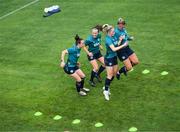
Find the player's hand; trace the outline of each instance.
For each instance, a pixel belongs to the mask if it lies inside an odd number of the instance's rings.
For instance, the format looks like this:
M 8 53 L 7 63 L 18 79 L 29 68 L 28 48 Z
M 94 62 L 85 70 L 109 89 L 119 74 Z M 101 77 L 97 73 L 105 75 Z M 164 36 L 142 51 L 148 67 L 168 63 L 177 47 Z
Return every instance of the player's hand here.
M 65 63 L 63 62 L 61 62 L 60 67 L 64 68 L 65 67 Z
M 130 40 L 134 40 L 134 37 L 132 36 L 131 35 Z
M 94 55 L 90 52 L 89 51 L 88 56 L 92 57 Z
M 81 63 L 80 65 L 80 62 L 77 62 L 77 66 L 80 67 Z
M 123 35 L 119 37 L 119 39 L 121 42 L 124 38 L 125 40 L 125 35 Z
M 123 45 L 123 47 L 127 47 L 128 46 L 128 42 L 125 42 Z

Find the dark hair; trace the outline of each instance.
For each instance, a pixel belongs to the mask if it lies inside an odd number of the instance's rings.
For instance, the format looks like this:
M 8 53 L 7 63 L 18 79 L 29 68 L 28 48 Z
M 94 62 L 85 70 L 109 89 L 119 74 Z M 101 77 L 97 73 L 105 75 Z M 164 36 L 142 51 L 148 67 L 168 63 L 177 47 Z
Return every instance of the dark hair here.
M 126 23 L 124 20 L 122 21 L 118 21 L 117 24 L 121 24 L 125 25 Z
M 121 24 L 126 25 L 126 22 L 124 21 L 122 22 L 117 22 L 117 24 Z
M 80 38 L 78 34 L 76 34 L 75 38 L 75 42 L 77 46 L 81 41 L 82 40 L 84 39 Z
M 102 25 L 98 24 L 91 29 L 93 29 L 94 28 L 98 30 L 98 32 L 102 31 L 103 30 Z

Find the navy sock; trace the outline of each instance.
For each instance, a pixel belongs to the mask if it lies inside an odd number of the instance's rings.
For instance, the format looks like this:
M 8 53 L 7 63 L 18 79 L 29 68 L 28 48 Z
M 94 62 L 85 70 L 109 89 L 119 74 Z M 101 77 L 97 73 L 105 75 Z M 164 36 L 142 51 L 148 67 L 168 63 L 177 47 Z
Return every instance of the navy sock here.
M 84 82 L 85 78 L 81 78 L 82 82 L 81 80 L 81 86 L 82 84 L 81 88 L 84 88 Z
M 104 71 L 105 67 L 101 65 L 97 73 L 99 75 Z
M 122 73 L 125 73 L 127 71 L 125 66 L 123 66 L 119 71 L 120 75 Z
M 113 81 L 114 77 L 114 75 L 111 79 L 111 83 Z
M 76 82 L 76 86 L 77 92 L 80 92 L 81 86 L 82 85 L 81 82 Z
M 93 81 L 94 77 L 98 76 L 97 75 L 97 73 L 96 72 L 92 70 L 91 75 L 90 81 Z
M 98 75 L 96 71 L 92 71 L 94 72 L 94 76 L 97 77 L 98 77 Z
M 110 87 L 111 79 L 106 78 L 105 83 L 105 90 L 108 91 L 109 87 Z

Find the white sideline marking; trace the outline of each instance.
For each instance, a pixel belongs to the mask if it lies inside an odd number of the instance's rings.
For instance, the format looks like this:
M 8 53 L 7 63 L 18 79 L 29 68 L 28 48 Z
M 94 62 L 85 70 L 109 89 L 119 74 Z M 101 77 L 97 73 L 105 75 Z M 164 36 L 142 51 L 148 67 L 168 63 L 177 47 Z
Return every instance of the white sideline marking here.
M 0 17 L 0 20 L 4 18 L 17 12 L 18 11 L 23 9 L 39 1 L 40 0 L 35 0 L 31 2 L 13 11 L 8 13 L 7 14 Z

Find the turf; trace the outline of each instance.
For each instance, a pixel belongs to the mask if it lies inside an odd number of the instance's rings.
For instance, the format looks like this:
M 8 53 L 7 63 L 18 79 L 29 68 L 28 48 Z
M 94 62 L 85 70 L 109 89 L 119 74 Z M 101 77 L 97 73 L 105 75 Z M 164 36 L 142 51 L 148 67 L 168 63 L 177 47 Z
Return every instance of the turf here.
M 139 131 L 180 131 L 180 69 L 180 38 L 180 24 L 180 1 L 178 0 L 93 0 L 65 0 L 56 0 L 50 1 L 40 0 L 40 1 L 18 12 L 0 20 L 0 131 L 14 130 L 21 131 L 46 131 L 50 130 L 61 131 L 127 131 L 131 127 L 137 127 Z M 112 84 L 111 89 L 112 96 L 109 102 L 105 101 L 102 92 L 103 84 L 98 84 L 97 88 L 91 88 L 90 94 L 86 97 L 80 97 L 76 94 L 74 86 L 75 82 L 65 74 L 59 66 L 59 55 L 62 50 L 71 46 L 74 41 L 73 37 L 77 33 L 85 39 L 90 32 L 90 28 L 96 24 L 107 23 L 115 25 L 118 17 L 125 17 L 128 24 L 127 29 L 131 35 L 135 36 L 135 41 L 130 43 L 131 46 L 135 51 L 138 56 L 141 63 L 137 66 L 133 72 L 129 73 L 128 77 L 124 77 L 119 81 L 115 79 Z M 30 0 L 0 0 L 0 17 L 32 1 Z M 42 17 L 44 7 L 54 4 L 59 4 L 63 11 L 48 18 Z M 87 77 L 86 82 L 86 86 L 91 87 L 87 84 L 90 74 L 91 67 L 84 52 L 82 50 L 80 60 L 82 69 L 85 73 Z M 33 116 L 36 111 L 43 112 L 42 116 Z M 103 123 L 103 127 L 97 128 L 94 125 L 99 122 Z M 52 120 L 57 115 L 63 116 L 61 120 Z M 80 119 L 80 123 L 75 125 L 71 122 L 76 119 Z M 144 69 L 150 70 L 150 74 L 141 74 Z M 161 71 L 166 71 L 170 73 L 165 76 L 161 76 Z M 118 64 L 122 67 L 122 62 Z M 105 78 L 105 72 L 102 77 Z

